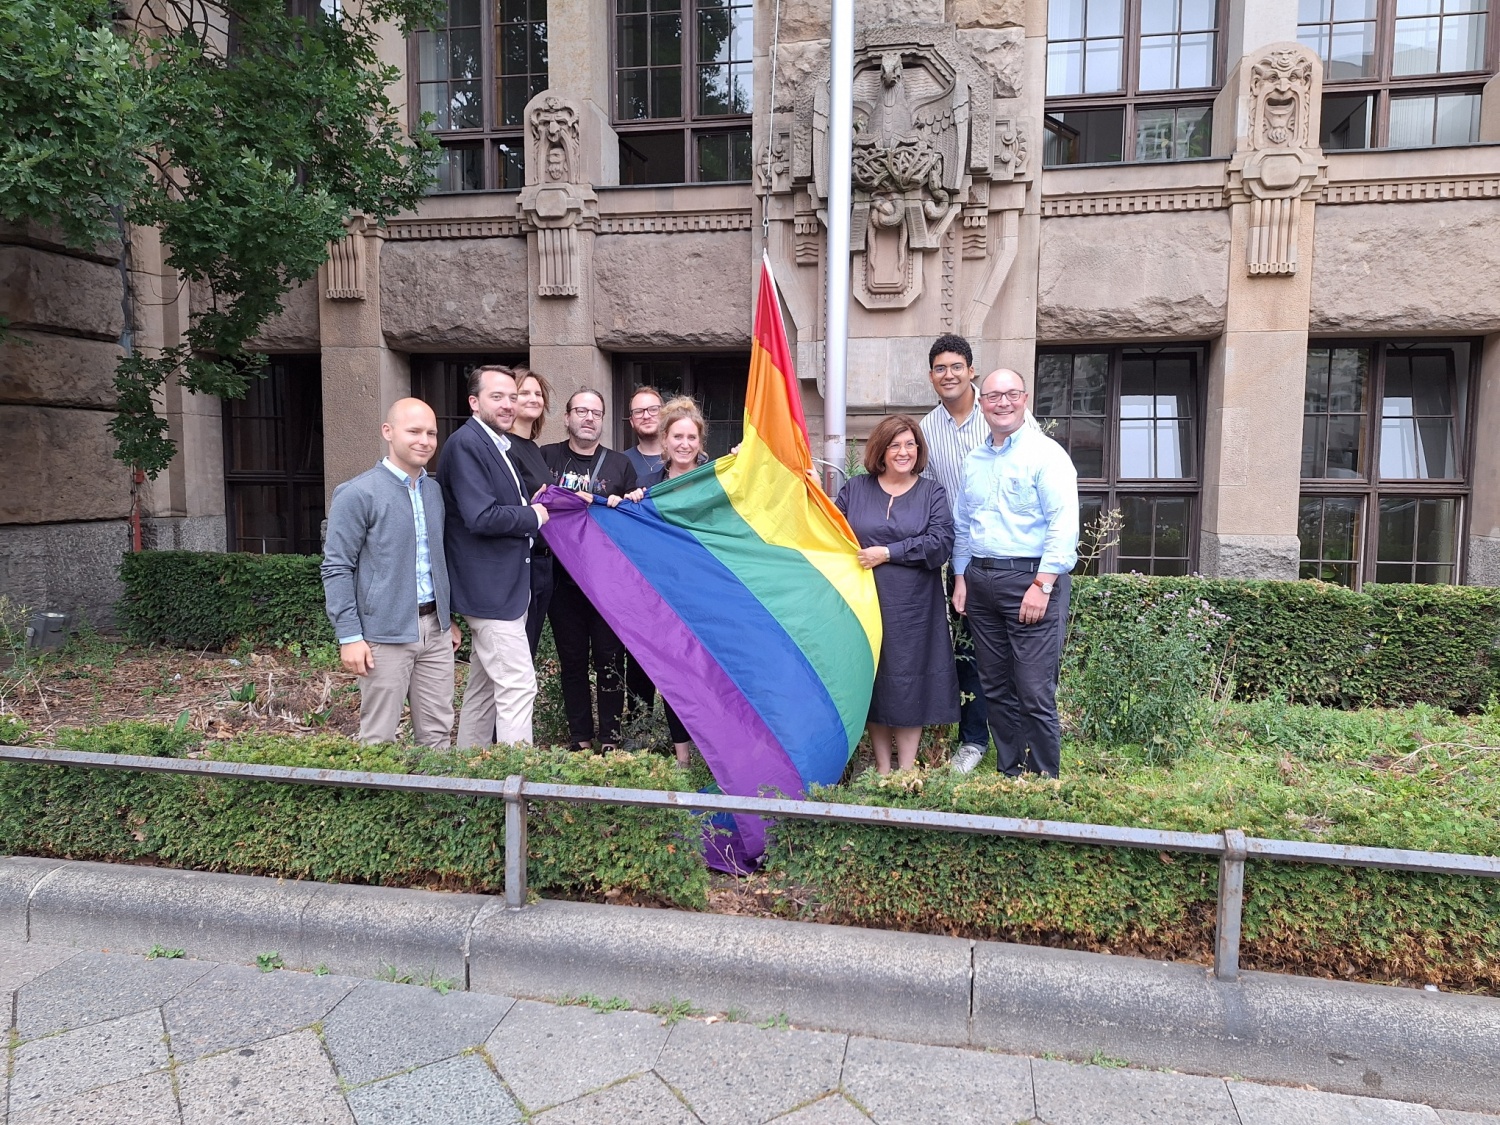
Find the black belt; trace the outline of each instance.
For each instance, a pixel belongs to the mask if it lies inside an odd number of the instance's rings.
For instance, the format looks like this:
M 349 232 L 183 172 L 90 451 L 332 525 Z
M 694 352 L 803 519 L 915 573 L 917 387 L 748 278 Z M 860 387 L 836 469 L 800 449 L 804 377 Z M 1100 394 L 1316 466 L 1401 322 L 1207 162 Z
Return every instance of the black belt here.
M 437 610 L 437 605 L 436 601 L 432 601 L 419 604 L 418 609 L 419 617 L 434 615 Z
M 1016 571 L 1031 573 L 1035 573 L 1039 570 L 1040 558 L 985 558 L 977 557 L 970 560 L 969 567 L 983 570 Z

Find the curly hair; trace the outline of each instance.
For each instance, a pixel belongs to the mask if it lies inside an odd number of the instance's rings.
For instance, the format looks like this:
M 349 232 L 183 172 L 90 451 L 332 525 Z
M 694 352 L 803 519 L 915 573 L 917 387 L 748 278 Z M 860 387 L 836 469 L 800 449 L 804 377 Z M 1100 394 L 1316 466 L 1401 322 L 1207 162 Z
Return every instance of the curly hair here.
M 691 420 L 695 424 L 701 441 L 706 441 L 706 422 L 696 402 L 690 396 L 676 396 L 663 404 L 660 415 L 660 434 L 664 439 L 674 423 L 685 418 Z

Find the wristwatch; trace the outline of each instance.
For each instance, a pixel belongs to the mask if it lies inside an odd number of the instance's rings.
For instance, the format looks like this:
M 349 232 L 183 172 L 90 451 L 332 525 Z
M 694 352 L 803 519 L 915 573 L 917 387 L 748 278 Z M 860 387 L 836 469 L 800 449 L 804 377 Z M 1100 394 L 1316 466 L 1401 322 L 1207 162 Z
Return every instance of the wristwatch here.
M 1051 595 L 1054 588 L 1054 583 L 1045 580 L 1039 576 L 1033 580 L 1033 585 L 1039 587 L 1044 595 Z

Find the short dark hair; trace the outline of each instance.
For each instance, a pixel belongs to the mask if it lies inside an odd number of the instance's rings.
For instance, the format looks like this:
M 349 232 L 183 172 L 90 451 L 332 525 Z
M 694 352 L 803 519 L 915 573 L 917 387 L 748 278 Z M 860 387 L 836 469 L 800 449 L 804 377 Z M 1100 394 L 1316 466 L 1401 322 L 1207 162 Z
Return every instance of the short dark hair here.
M 515 372 L 511 367 L 500 364 L 481 364 L 471 370 L 468 377 L 468 396 L 477 397 L 481 390 L 483 376 L 488 373 L 495 372 L 502 373 L 515 379 Z
M 885 417 L 876 426 L 865 443 L 863 462 L 866 471 L 874 477 L 886 470 L 886 448 L 903 432 L 911 431 L 917 447 L 917 457 L 913 472 L 918 475 L 924 471 L 928 462 L 928 447 L 918 422 L 910 416 L 897 414 Z
M 574 401 L 578 396 L 587 394 L 597 397 L 601 403 L 601 408 L 607 409 L 606 405 L 606 401 L 602 392 L 592 387 L 585 386 L 578 389 L 573 392 L 566 401 L 565 406 L 565 413 L 570 412 Z
M 666 399 L 662 392 L 652 385 L 642 384 L 635 387 L 630 396 L 631 401 L 637 396 L 642 393 L 647 393 L 656 397 L 660 403 L 665 403 Z
M 950 352 L 961 355 L 968 367 L 973 368 L 973 356 L 972 349 L 968 341 L 961 336 L 951 333 L 946 333 L 936 338 L 929 351 L 929 368 L 931 368 L 937 356 L 946 352 Z

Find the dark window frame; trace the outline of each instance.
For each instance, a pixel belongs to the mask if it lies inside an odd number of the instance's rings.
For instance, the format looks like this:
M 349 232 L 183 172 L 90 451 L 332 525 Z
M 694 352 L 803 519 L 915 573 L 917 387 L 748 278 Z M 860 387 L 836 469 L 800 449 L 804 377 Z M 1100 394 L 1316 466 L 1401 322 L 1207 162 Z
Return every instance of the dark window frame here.
M 1358 498 L 1355 535 L 1357 539 L 1351 587 L 1357 589 L 1374 580 L 1379 564 L 1379 506 L 1382 499 L 1453 499 L 1458 502 L 1453 551 L 1453 583 L 1462 583 L 1466 565 L 1467 532 L 1477 437 L 1473 420 L 1478 391 L 1483 341 L 1480 337 L 1447 336 L 1426 338 L 1313 337 L 1308 342 L 1309 353 L 1315 349 L 1370 349 L 1371 358 L 1362 429 L 1366 466 L 1362 475 L 1354 478 L 1299 477 L 1299 534 L 1302 502 L 1317 498 Z M 1447 478 L 1384 478 L 1379 472 L 1388 357 L 1395 348 L 1416 355 L 1436 346 L 1466 345 L 1469 349 L 1469 371 L 1454 370 L 1454 457 L 1461 475 Z M 1299 548 L 1299 574 L 1306 565 L 1337 564 L 1340 560 L 1301 558 Z M 1326 524 L 1320 521 L 1320 543 L 1326 536 Z
M 431 189 L 431 195 L 518 190 L 524 185 L 524 121 L 504 122 L 498 89 L 502 77 L 525 78 L 530 91 L 526 100 L 547 87 L 549 59 L 540 73 L 528 69 L 523 75 L 500 75 L 497 48 L 501 26 L 515 21 L 503 19 L 500 9 L 507 0 L 476 0 L 480 8 L 481 73 L 477 81 L 481 94 L 483 122 L 479 128 L 431 130 L 446 154 L 478 145 L 482 156 L 482 186 L 444 186 L 442 176 L 455 174 L 440 167 L 438 184 Z M 421 88 L 437 80 L 424 80 L 420 69 L 419 34 L 410 35 L 407 44 L 407 84 L 412 130 L 420 128 Z M 529 16 L 534 5 L 541 5 L 542 20 L 526 19 L 528 25 L 542 24 L 545 45 L 547 21 L 546 0 L 526 0 Z
M 1116 92 L 1046 96 L 1044 104 L 1044 148 L 1047 135 L 1061 132 L 1062 124 L 1053 114 L 1090 110 L 1121 110 L 1123 114 L 1121 129 L 1121 158 L 1117 161 L 1092 162 L 1082 161 L 1045 165 L 1050 168 L 1102 163 L 1109 164 L 1168 163 L 1209 157 L 1207 152 L 1199 156 L 1177 156 L 1161 161 L 1138 160 L 1134 154 L 1137 120 L 1140 109 L 1208 109 L 1211 130 L 1212 105 L 1222 87 L 1227 66 L 1226 27 L 1229 0 L 1216 0 L 1215 14 L 1214 80 L 1210 85 L 1141 92 L 1139 88 L 1142 0 L 1122 0 L 1124 10 L 1122 89 Z
M 436 471 L 444 444 L 454 431 L 472 416 L 468 403 L 467 382 L 469 373 L 477 366 L 488 364 L 511 366 L 526 363 L 526 353 L 511 352 L 507 353 L 418 353 L 410 356 L 410 394 L 431 406 L 437 419 L 439 432 L 438 449 L 428 467 L 430 471 Z M 558 416 L 560 404 L 552 403 L 553 419 Z M 557 440 L 544 434 L 543 440 Z
M 1484 39 L 1484 65 L 1477 70 L 1411 75 L 1393 75 L 1397 0 L 1376 0 L 1375 74 L 1336 79 L 1327 75 L 1328 61 L 1324 61 L 1323 94 L 1325 105 L 1329 99 L 1365 95 L 1373 97 L 1370 144 L 1365 147 L 1331 148 L 1327 151 L 1369 151 L 1389 149 L 1391 100 L 1407 96 L 1451 94 L 1481 94 L 1484 85 L 1495 73 L 1500 47 L 1500 31 L 1496 0 L 1489 0 Z M 1330 25 L 1325 20 L 1304 24 L 1299 21 L 1297 38 L 1316 53 L 1316 47 L 1301 38 L 1302 27 Z M 1320 114 L 1320 123 L 1326 127 L 1324 115 Z
M 321 358 L 318 354 L 270 355 L 264 376 L 253 376 L 245 398 L 223 400 L 222 423 L 226 527 L 226 550 L 265 554 L 283 553 L 320 554 L 325 487 L 322 406 Z M 249 491 L 263 489 L 279 490 L 286 534 L 276 537 L 240 535 Z M 237 433 L 240 423 L 260 419 L 278 426 L 275 451 L 265 451 L 262 461 L 282 460 L 280 467 L 239 465 L 237 456 L 246 439 L 255 447 L 255 430 Z M 315 418 L 293 417 L 286 384 L 294 379 L 316 390 L 317 410 Z M 318 515 L 307 527 L 299 527 L 298 513 L 307 497 L 316 497 L 316 504 L 306 508 Z M 246 415 L 247 406 L 263 402 L 267 396 L 274 398 L 275 413 Z M 281 549 L 266 549 L 270 541 L 285 544 Z
M 751 35 L 752 40 L 750 110 L 744 114 L 704 115 L 697 113 L 697 83 L 699 67 L 707 65 L 698 60 L 698 13 L 703 0 L 681 0 L 682 28 L 679 57 L 681 114 L 676 116 L 637 118 L 623 116 L 620 101 L 620 71 L 643 68 L 620 66 L 620 17 L 639 13 L 621 13 L 619 0 L 609 0 L 610 102 L 611 122 L 619 140 L 621 184 L 661 185 L 669 183 L 748 183 L 754 179 L 754 147 L 749 147 L 745 177 L 716 180 L 699 178 L 694 146 L 700 138 L 745 134 L 748 146 L 753 146 L 754 66 L 754 5 L 740 0 L 722 0 L 722 6 L 729 8 L 748 7 L 752 14 Z M 633 178 L 630 154 L 637 151 L 629 140 L 634 136 L 659 136 L 681 133 L 684 179 L 675 182 Z
M 1201 533 L 1209 357 L 1208 343 L 1115 344 L 1111 345 L 1041 346 L 1037 348 L 1038 371 L 1043 355 L 1108 355 L 1108 371 L 1105 390 L 1103 477 L 1079 478 L 1080 507 L 1085 510 L 1097 499 L 1103 512 L 1122 508 L 1121 498 L 1149 497 L 1153 499 L 1184 498 L 1188 501 L 1186 555 L 1187 574 L 1197 571 Z M 1119 456 L 1123 366 L 1128 353 L 1149 355 L 1158 358 L 1185 356 L 1193 365 L 1193 474 L 1172 478 L 1140 478 L 1121 475 Z M 1121 552 L 1118 543 L 1105 547 L 1099 557 L 1083 569 L 1084 573 L 1119 573 Z M 1029 403 L 1035 415 L 1035 383 Z M 1047 416 L 1036 415 L 1037 421 L 1045 427 Z M 1153 553 L 1152 558 L 1177 558 L 1182 556 L 1158 556 Z M 1083 515 L 1084 528 L 1090 517 Z
M 740 410 L 733 418 L 721 419 L 708 418 L 710 447 L 716 441 L 725 448 L 709 451 L 712 456 L 721 455 L 743 438 L 743 398 L 748 387 L 749 351 L 729 349 L 717 351 L 616 353 L 613 358 L 614 399 L 617 407 L 610 431 L 618 449 L 628 449 L 636 443 L 627 418 L 631 398 L 640 385 L 653 385 L 669 400 L 677 392 L 694 397 L 701 410 L 705 406 L 701 384 L 708 373 L 701 369 L 711 365 L 729 364 L 738 369 L 742 383 L 739 389 Z M 635 364 L 679 363 L 686 365 L 681 392 L 659 386 L 649 374 L 639 371 Z M 719 440 L 723 431 L 716 431 L 715 426 L 728 427 L 728 441 Z M 736 425 L 740 428 L 737 434 L 733 432 Z

